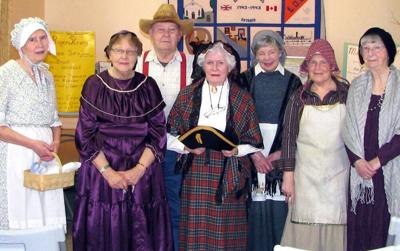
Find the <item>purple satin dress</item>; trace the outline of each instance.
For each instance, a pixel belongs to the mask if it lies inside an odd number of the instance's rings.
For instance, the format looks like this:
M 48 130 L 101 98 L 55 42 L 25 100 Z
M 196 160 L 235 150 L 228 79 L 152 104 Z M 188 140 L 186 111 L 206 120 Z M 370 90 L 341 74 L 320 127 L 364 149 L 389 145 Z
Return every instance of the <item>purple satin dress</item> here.
M 100 74 L 89 77 L 85 83 L 82 93 L 78 125 L 76 131 L 76 143 L 82 164 L 76 182 L 77 195 L 73 226 L 73 243 L 75 251 L 91 250 L 102 251 L 155 250 L 172 250 L 172 235 L 167 202 L 164 189 L 163 172 L 161 167 L 166 145 L 166 139 L 165 116 L 163 110 L 165 106 L 160 92 L 154 80 L 136 72 L 132 80 L 122 81 L 115 80 L 105 71 Z M 133 168 L 138 161 L 145 147 L 149 147 L 155 156 L 155 160 L 134 188 L 130 187 L 126 192 L 120 189 L 112 189 L 91 162 L 97 155 L 99 151 L 103 151 L 112 168 L 117 171 L 123 171 Z

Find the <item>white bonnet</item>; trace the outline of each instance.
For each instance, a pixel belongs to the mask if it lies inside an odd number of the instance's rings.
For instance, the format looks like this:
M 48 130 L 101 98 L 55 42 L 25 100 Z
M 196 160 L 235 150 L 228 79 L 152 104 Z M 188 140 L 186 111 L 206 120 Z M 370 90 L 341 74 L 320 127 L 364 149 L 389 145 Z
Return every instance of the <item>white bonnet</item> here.
M 47 25 L 45 21 L 37 17 L 31 17 L 22 19 L 19 23 L 14 25 L 14 29 L 11 32 L 11 43 L 19 52 L 25 44 L 31 35 L 36 31 L 41 29 L 47 34 L 49 45 L 49 52 L 54 55 L 56 55 L 56 49 L 55 44 L 53 40 L 50 35 Z

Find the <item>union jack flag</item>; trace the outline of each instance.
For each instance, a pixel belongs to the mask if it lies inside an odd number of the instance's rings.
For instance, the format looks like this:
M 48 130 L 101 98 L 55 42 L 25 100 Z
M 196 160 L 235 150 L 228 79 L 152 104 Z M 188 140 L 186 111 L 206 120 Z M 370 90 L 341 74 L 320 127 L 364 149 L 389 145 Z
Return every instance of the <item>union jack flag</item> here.
M 230 5 L 221 5 L 220 8 L 221 10 L 226 11 L 233 9 L 232 8 L 232 6 Z

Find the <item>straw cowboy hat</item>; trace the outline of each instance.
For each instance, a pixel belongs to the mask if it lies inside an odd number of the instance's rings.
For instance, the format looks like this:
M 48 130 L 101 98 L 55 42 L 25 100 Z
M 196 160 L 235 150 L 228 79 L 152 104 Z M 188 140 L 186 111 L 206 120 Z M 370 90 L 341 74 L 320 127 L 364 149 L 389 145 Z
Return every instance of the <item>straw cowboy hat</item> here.
M 161 22 L 172 22 L 178 25 L 180 28 L 183 34 L 185 35 L 189 34 L 192 30 L 193 29 L 193 25 L 191 20 L 181 20 L 177 14 L 174 5 L 170 4 L 162 4 L 156 12 L 153 17 L 153 20 L 143 19 L 142 18 L 139 22 L 140 29 L 145 33 L 148 34 L 151 27 L 154 23 Z

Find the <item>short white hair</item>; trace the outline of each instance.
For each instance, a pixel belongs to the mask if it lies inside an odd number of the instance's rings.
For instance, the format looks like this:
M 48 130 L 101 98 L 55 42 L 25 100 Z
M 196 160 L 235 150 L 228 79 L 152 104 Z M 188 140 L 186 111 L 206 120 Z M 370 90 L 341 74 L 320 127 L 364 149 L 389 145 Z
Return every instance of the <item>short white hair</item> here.
M 199 66 L 203 68 L 206 55 L 210 53 L 219 53 L 223 54 L 228 66 L 228 72 L 230 72 L 234 69 L 236 65 L 236 61 L 235 56 L 228 52 L 224 47 L 223 43 L 221 42 L 216 42 L 218 43 L 211 44 L 209 48 L 204 52 L 203 52 L 198 56 L 197 63 Z

